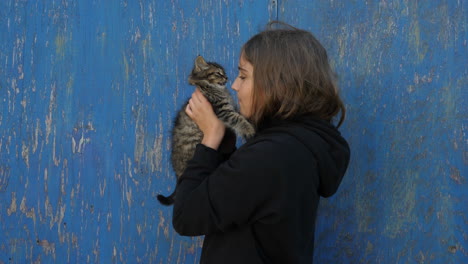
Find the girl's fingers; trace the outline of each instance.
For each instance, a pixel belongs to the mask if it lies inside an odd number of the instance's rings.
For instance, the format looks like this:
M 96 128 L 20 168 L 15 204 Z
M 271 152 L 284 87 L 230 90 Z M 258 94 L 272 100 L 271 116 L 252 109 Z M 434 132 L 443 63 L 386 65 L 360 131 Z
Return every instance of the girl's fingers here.
M 192 97 L 189 99 L 188 104 L 185 110 L 185 111 L 189 117 L 193 119 L 197 119 L 200 117 L 209 115 L 213 111 L 209 102 L 204 96 L 202 92 L 198 88 L 192 93 Z
M 189 117 L 192 117 L 193 115 L 192 109 L 190 105 L 190 103 L 191 99 L 190 99 L 188 104 L 187 105 L 185 109 L 185 111 Z
M 194 110 L 197 111 L 198 107 L 197 99 L 196 99 L 192 97 L 189 101 L 189 104 L 190 110 L 193 114 Z
M 199 102 L 203 103 L 207 101 L 206 97 L 203 94 L 199 88 L 196 88 L 195 93 L 194 93 Z
M 201 103 L 202 102 L 202 98 L 200 96 L 200 91 L 199 93 L 198 88 L 192 95 L 192 99 L 196 100 L 196 101 Z

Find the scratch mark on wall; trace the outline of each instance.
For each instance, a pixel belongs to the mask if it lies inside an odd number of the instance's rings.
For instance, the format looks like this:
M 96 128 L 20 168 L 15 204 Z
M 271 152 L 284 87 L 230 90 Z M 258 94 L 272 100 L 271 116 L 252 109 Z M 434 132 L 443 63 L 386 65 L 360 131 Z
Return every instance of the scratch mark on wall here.
M 156 126 L 158 127 L 158 132 L 154 140 L 152 148 L 148 151 L 147 155 L 150 162 L 151 172 L 160 171 L 162 171 L 162 163 L 163 141 L 163 123 L 162 116 L 160 113 L 158 123 Z
M 164 216 L 163 212 L 160 210 L 158 210 L 159 218 L 159 220 L 157 230 L 157 237 L 159 237 L 160 233 L 161 229 L 162 230 L 165 238 L 168 239 L 169 239 L 169 224 L 167 224 L 165 219 Z
M 69 78 L 67 82 L 66 87 L 67 88 L 66 91 L 67 95 L 71 95 L 73 90 L 72 90 L 74 83 L 75 79 L 74 81 L 74 77 L 73 75 L 69 75 Z
M 77 153 L 83 153 L 84 151 L 84 147 L 85 149 L 86 144 L 90 142 L 90 138 L 86 138 L 85 139 L 84 134 L 83 132 L 79 141 L 78 146 L 76 150 Z
M 91 138 L 89 137 L 85 137 L 85 132 L 94 131 L 94 128 L 91 122 L 88 122 L 87 126 L 84 126 L 83 121 L 81 124 L 74 128 L 75 133 L 76 132 L 81 130 L 81 136 L 78 141 L 78 143 L 74 136 L 71 137 L 72 149 L 72 153 L 76 153 L 80 154 L 84 153 L 85 149 L 85 146 L 91 142 Z
M 42 248 L 46 255 L 52 254 L 52 255 L 55 261 L 55 243 L 52 243 L 46 240 L 39 240 L 38 238 L 37 243 Z
M 39 139 L 40 127 L 39 128 L 40 124 L 39 118 L 37 118 L 36 121 L 36 127 L 34 132 L 33 149 L 33 155 L 36 151 L 38 146 Z
M 110 231 L 112 227 L 112 214 L 110 213 L 108 213 L 106 217 L 107 230 Z
M 73 136 L 72 139 L 72 153 L 75 153 L 76 146 L 76 142 Z
M 49 136 L 51 132 L 52 124 L 52 114 L 56 106 L 56 85 L 57 84 L 53 83 L 51 88 L 49 105 L 48 112 L 48 113 L 46 116 L 45 122 L 46 128 L 46 144 L 48 144 L 49 140 Z
M 124 53 L 123 56 L 123 60 L 124 70 L 125 76 L 124 74 L 125 80 L 126 81 L 128 82 L 129 78 L 129 73 L 130 69 L 129 68 L 129 64 L 125 55 Z
M 46 167 L 44 170 L 44 192 L 47 193 L 48 193 L 48 183 L 47 185 L 48 177 L 48 170 Z
M 23 110 L 26 110 L 27 102 L 24 98 L 23 101 L 22 99 L 20 103 L 23 108 Z
M 67 40 L 64 35 L 63 33 L 59 33 L 55 38 L 56 53 L 59 59 L 63 59 L 65 56 L 65 47 Z
M 20 211 L 28 218 L 32 218 L 34 223 L 34 227 L 36 224 L 36 218 L 35 211 L 34 207 L 29 209 L 26 204 L 26 196 L 23 196 L 20 206 Z
M 131 207 L 132 201 L 132 189 L 127 187 L 129 186 L 127 184 L 126 186 L 125 195 L 128 205 L 129 209 Z
M 117 258 L 117 251 L 115 246 L 113 247 L 112 256 L 112 261 L 115 262 Z
M 142 225 L 141 224 L 137 224 L 136 226 L 138 235 L 141 236 L 142 230 Z
M 9 208 L 8 207 L 7 212 L 8 216 L 9 216 L 17 211 L 16 194 L 17 193 L 13 192 L 11 194 L 11 202 Z
M 68 165 L 68 160 L 65 158 L 63 161 L 63 168 L 61 173 L 60 182 L 60 189 L 61 195 L 65 196 L 66 194 L 66 181 L 65 176 Z
M 29 167 L 29 150 L 28 145 L 27 147 L 23 141 L 22 147 L 22 151 L 21 153 L 23 160 L 25 163 L 28 169 Z
M 152 76 L 150 73 L 151 65 L 149 65 L 148 61 L 150 56 L 153 52 L 151 38 L 151 34 L 148 34 L 145 39 L 144 38 L 141 42 L 143 54 L 143 71 L 144 91 L 146 92 L 147 96 L 151 96 L 152 86 L 150 82 L 150 77 Z
M 133 36 L 132 35 L 132 40 L 135 44 L 141 37 L 141 35 L 139 27 L 137 27 L 135 32 Z
M 52 156 L 55 166 L 58 166 L 60 162 L 60 158 L 57 158 L 56 155 L 56 127 L 54 124 L 54 133 L 52 149 Z
M 49 225 L 50 230 L 52 228 L 54 224 L 54 219 L 52 203 L 51 205 L 50 200 L 48 194 L 46 194 L 45 204 L 45 216 L 49 218 L 50 218 Z
M 65 238 L 63 234 L 62 233 L 62 225 L 66 210 L 66 205 L 62 205 L 60 206 L 60 210 L 58 213 L 57 211 L 56 220 L 58 230 L 58 234 L 60 242 L 63 243 L 65 240 Z
M 140 166 L 141 159 L 143 155 L 144 150 L 145 134 L 145 129 L 143 124 L 142 124 L 144 121 L 144 117 L 143 113 L 142 106 L 138 106 L 136 111 L 137 119 L 136 117 L 135 130 L 135 140 L 134 155 L 134 159 L 138 167 L 139 166 Z
M 105 193 L 106 185 L 106 179 L 104 179 L 103 183 L 100 182 L 99 184 L 100 196 L 103 197 Z
M 9 90 L 7 91 L 8 95 L 8 111 L 9 113 L 13 113 L 15 110 L 16 94 L 20 93 L 19 92 L 19 90 L 17 86 L 17 83 L 15 78 L 12 78 L 11 83 L 11 88 L 12 91 Z

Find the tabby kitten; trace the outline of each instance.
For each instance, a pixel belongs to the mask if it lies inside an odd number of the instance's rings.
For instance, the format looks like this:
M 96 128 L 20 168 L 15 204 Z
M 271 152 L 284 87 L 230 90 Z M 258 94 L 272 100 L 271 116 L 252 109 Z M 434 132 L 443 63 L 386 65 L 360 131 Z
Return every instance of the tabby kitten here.
M 210 62 L 206 62 L 202 56 L 198 56 L 195 61 L 194 67 L 188 79 L 190 84 L 198 87 L 203 94 L 211 104 L 216 115 L 228 128 L 234 130 L 240 137 L 249 138 L 253 136 L 255 132 L 254 127 L 241 115 L 236 110 L 232 98 L 225 85 L 228 79 L 222 66 L 216 63 Z M 172 133 L 172 145 L 171 160 L 177 179 L 179 179 L 186 167 L 187 162 L 192 158 L 197 144 L 201 142 L 203 134 L 194 121 L 186 114 L 185 109 L 188 103 L 188 100 L 177 114 Z M 168 197 L 159 194 L 157 197 L 160 202 L 165 205 L 172 205 L 176 196 L 175 191 Z

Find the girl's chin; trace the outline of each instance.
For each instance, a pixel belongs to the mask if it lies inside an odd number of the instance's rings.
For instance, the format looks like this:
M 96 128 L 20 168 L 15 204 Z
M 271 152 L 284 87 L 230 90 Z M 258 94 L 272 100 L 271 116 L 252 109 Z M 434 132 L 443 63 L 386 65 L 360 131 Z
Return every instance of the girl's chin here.
M 243 117 L 248 118 L 251 116 L 245 113 L 245 112 L 241 110 L 240 113 Z
M 246 113 L 246 112 L 242 106 L 241 102 L 240 101 L 238 102 L 239 108 L 239 113 L 246 118 L 249 118 L 250 117 L 249 113 Z

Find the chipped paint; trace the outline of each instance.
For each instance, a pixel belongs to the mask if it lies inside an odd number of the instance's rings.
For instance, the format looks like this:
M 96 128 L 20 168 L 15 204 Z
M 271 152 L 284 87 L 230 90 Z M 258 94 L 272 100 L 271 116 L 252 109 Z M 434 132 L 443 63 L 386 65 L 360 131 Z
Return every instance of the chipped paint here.
M 23 142 L 21 155 L 26 165 L 26 167 L 30 168 L 29 167 L 29 149 Z
M 52 243 L 46 240 L 37 240 L 37 242 L 38 246 L 42 247 L 43 251 L 46 255 L 46 256 L 50 254 L 51 256 L 52 254 L 54 261 L 55 259 L 55 243 Z
M 59 33 L 55 38 L 56 53 L 58 58 L 60 59 L 64 59 L 65 55 L 65 49 L 67 40 L 63 33 Z
M 9 216 L 16 212 L 17 208 L 16 198 L 16 194 L 17 193 L 13 192 L 11 194 L 11 203 L 8 209 L 7 208 L 7 212 L 8 216 Z

